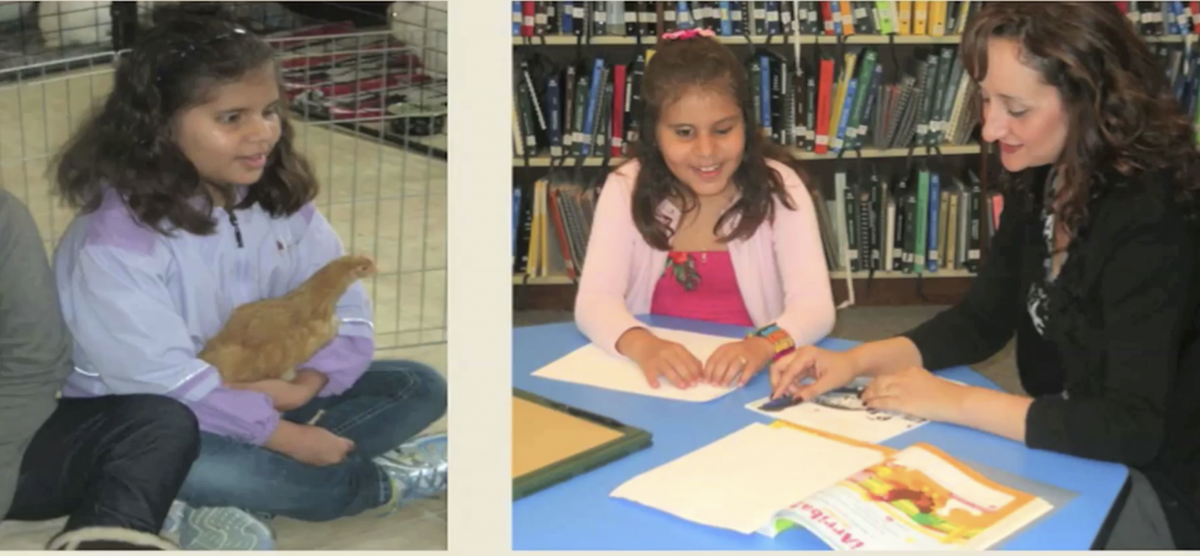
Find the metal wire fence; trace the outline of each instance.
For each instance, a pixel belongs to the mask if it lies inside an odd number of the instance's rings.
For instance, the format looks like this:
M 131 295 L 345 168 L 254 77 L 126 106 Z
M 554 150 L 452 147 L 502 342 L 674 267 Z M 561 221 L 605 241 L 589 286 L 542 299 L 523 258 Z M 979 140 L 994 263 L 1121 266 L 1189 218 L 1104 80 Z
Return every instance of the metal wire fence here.
M 373 256 L 380 271 L 365 283 L 374 301 L 377 346 L 384 349 L 446 343 L 447 181 L 445 118 L 447 103 L 445 3 L 405 2 L 385 14 L 391 24 L 372 31 L 341 21 L 325 21 L 264 34 L 279 52 L 286 92 L 297 127 L 296 145 L 312 164 L 322 188 L 316 204 L 338 232 L 347 250 Z M 102 103 L 112 88 L 114 52 L 109 50 L 0 69 L 0 187 L 13 192 L 29 206 L 51 252 L 73 215 L 50 194 L 49 160 L 96 105 Z

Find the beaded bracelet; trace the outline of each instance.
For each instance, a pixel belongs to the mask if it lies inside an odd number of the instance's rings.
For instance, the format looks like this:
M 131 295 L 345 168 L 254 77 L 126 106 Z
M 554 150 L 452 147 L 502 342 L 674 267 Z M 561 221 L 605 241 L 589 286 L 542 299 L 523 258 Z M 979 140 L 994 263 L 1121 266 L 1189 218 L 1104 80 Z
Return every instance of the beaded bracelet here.
M 789 354 L 795 350 L 795 345 L 794 341 L 787 332 L 773 323 L 747 334 L 747 338 L 756 337 L 760 337 L 768 340 L 771 344 L 775 352 L 772 360 L 777 360 Z

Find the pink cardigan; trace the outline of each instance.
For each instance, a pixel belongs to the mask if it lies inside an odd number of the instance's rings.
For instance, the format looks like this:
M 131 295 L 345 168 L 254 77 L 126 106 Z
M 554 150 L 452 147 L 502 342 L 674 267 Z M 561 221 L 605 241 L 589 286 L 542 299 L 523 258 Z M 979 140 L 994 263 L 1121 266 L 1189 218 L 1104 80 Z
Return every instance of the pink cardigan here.
M 776 199 L 774 224 L 764 223 L 751 238 L 729 242 L 728 246 L 740 290 L 750 315 L 757 328 L 773 322 L 789 333 L 798 346 L 814 343 L 831 332 L 835 321 L 835 309 L 818 224 L 812 199 L 798 175 L 784 164 L 771 160 L 768 164 L 782 176 L 786 189 L 797 209 L 792 211 Z M 575 321 L 583 334 L 608 353 L 618 356 L 615 342 L 630 328 L 645 326 L 633 316 L 649 314 L 655 284 L 665 267 L 667 252 L 654 249 L 642 238 L 632 219 L 631 199 L 639 164 L 631 161 L 609 175 L 598 200 L 575 306 Z M 663 202 L 658 213 L 668 218 L 672 226 L 677 224 L 681 213 L 670 202 Z

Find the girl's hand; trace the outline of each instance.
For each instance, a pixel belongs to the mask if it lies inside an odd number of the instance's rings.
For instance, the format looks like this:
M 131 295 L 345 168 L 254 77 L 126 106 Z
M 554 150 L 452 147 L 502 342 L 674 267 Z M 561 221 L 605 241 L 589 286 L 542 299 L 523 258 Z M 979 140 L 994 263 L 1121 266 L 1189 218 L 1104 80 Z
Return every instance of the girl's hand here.
M 903 370 L 873 379 L 863 391 L 862 400 L 868 408 L 895 412 L 932 421 L 953 421 L 968 387 L 941 378 L 920 367 L 910 367 Z
M 860 374 L 850 357 L 846 353 L 830 351 L 810 346 L 805 346 L 774 363 L 770 368 L 771 384 L 771 400 L 786 394 L 806 401 L 848 384 Z M 802 380 L 812 379 L 810 384 L 801 385 Z
M 660 377 L 665 378 L 677 388 L 686 389 L 697 383 L 703 370 L 700 361 L 683 346 L 677 343 L 663 340 L 648 334 L 630 350 L 628 355 L 640 368 L 651 387 L 656 388 L 660 386 Z
M 738 379 L 736 387 L 742 387 L 774 357 L 774 348 L 766 338 L 753 337 L 722 345 L 708 358 L 702 371 L 701 380 L 707 383 L 719 386 L 729 386 L 736 376 Z
M 347 454 L 356 447 L 353 441 L 336 435 L 330 431 L 321 427 L 305 425 L 297 425 L 302 427 L 299 437 L 299 446 L 289 455 L 302 462 L 317 466 L 333 465 L 345 461 Z
M 353 441 L 336 435 L 324 428 L 308 425 L 303 425 L 281 420 L 277 429 L 267 441 L 266 447 L 304 463 L 316 466 L 325 466 L 337 464 L 345 461 L 347 454 L 356 447 Z
M 227 385 L 231 388 L 260 392 L 269 396 L 275 409 L 279 411 L 290 411 L 301 407 L 311 401 L 324 386 L 328 379 L 321 373 L 308 369 L 303 369 L 297 372 L 294 382 L 290 382 L 279 379 L 269 379 L 248 383 L 231 383 Z
M 325 386 L 328 382 L 328 376 L 321 372 L 313 369 L 304 368 L 297 371 L 293 383 L 304 387 L 307 392 L 312 392 L 304 402 L 305 404 L 317 395 Z

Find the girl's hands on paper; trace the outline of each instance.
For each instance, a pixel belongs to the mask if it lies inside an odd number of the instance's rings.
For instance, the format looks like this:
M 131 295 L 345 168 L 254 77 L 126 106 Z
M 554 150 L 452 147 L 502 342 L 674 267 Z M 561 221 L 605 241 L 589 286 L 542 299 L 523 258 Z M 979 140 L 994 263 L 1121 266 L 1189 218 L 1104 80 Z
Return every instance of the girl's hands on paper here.
M 847 385 L 860 374 L 852 359 L 845 353 L 825 350 L 811 346 L 804 346 L 776 362 L 770 367 L 771 387 L 771 400 L 775 399 L 783 395 L 787 395 L 807 401 L 830 391 Z M 811 379 L 811 383 L 804 385 L 800 383 L 807 379 Z
M 863 391 L 862 400 L 868 408 L 895 412 L 932 421 L 951 421 L 961 401 L 965 396 L 964 390 L 970 387 L 937 377 L 924 368 L 910 367 L 900 371 L 874 378 Z
M 758 336 L 721 345 L 706 361 L 701 374 L 701 381 L 718 386 L 730 386 L 734 379 L 738 379 L 736 386 L 742 387 L 774 357 L 774 349 L 769 341 Z
M 654 388 L 660 387 L 660 378 L 664 378 L 678 388 L 685 389 L 695 385 L 700 379 L 703 368 L 701 362 L 682 345 L 658 338 L 646 330 L 638 328 L 629 330 L 618 340 L 617 349 L 637 364 L 644 374 L 649 385 Z

